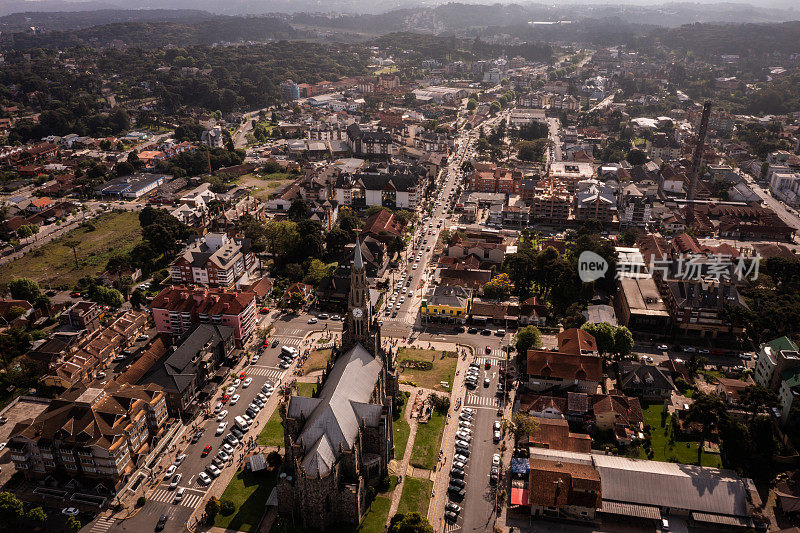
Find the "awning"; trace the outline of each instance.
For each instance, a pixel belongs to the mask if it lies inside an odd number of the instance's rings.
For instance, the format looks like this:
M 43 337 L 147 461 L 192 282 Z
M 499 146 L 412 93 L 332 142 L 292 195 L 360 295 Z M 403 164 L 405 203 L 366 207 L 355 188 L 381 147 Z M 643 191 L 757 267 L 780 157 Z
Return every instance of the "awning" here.
M 530 505 L 529 494 L 529 490 L 525 489 L 515 488 L 511 487 L 511 498 L 510 503 L 513 505 L 523 505 L 527 506 Z
M 600 512 L 610 514 L 633 517 L 646 518 L 656 520 L 660 520 L 661 514 L 659 507 L 612 501 L 603 500 Z
M 721 515 L 709 513 L 695 512 L 691 512 L 691 518 L 696 522 L 708 523 L 720 525 L 732 526 L 746 528 L 752 527 L 752 520 L 748 517 L 741 517 L 726 515 Z

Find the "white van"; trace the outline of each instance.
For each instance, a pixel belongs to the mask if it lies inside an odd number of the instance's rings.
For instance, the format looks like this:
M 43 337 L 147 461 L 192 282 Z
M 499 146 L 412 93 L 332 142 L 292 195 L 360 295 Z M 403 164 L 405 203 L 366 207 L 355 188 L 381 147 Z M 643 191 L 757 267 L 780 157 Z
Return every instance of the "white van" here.
M 249 429 L 249 425 L 247 421 L 241 416 L 237 416 L 234 420 L 236 427 L 238 427 L 241 431 L 245 432 Z
M 297 349 L 293 347 L 285 346 L 285 345 L 281 347 L 281 353 L 289 356 L 293 358 L 293 359 L 297 357 Z

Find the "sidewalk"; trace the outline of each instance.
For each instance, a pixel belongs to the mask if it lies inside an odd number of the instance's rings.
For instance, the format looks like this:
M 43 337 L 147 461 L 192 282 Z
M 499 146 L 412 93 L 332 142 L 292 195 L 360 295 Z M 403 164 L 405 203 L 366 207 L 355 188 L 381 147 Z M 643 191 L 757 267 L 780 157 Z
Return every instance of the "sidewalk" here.
M 393 491 L 391 504 L 386 523 L 387 527 L 392 517 L 396 514 L 400 501 L 405 480 L 409 475 L 409 464 L 412 453 L 418 425 L 416 419 L 410 418 L 412 399 L 416 394 L 416 389 L 413 389 L 411 396 L 405 405 L 403 417 L 409 424 L 410 430 L 408 441 L 403 456 L 397 465 L 396 474 L 402 477 Z

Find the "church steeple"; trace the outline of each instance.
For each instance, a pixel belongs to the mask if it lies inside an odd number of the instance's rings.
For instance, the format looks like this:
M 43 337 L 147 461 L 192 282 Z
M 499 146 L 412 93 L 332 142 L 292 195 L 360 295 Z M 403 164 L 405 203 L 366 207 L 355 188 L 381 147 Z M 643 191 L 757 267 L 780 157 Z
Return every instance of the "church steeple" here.
M 369 296 L 369 286 L 366 275 L 366 270 L 361 249 L 361 242 L 357 235 L 353 263 L 351 268 L 350 283 L 350 289 L 348 301 L 348 313 L 342 337 L 343 348 L 347 350 L 355 344 L 359 343 L 370 351 L 374 351 L 373 345 L 375 336 L 371 330 L 372 322 L 372 314 Z

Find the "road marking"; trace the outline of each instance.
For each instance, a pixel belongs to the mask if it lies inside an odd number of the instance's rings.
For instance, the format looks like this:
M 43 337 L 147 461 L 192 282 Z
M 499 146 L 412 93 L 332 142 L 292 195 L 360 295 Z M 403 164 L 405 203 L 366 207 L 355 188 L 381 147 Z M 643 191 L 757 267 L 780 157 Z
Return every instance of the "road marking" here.
M 491 406 L 498 407 L 500 404 L 499 399 L 493 396 L 491 397 L 479 396 L 474 394 L 468 393 L 466 396 L 465 405 L 472 406 Z
M 104 533 L 115 524 L 115 520 L 112 516 L 107 518 L 98 518 L 96 522 L 92 526 L 89 531 L 92 533 Z
M 249 375 L 266 377 L 269 378 L 277 379 L 282 377 L 285 371 L 277 369 L 273 367 L 259 366 L 250 366 L 248 369 L 248 373 Z
M 461 529 L 461 526 L 456 523 L 454 523 L 446 522 L 445 528 L 445 532 L 448 533 Z

